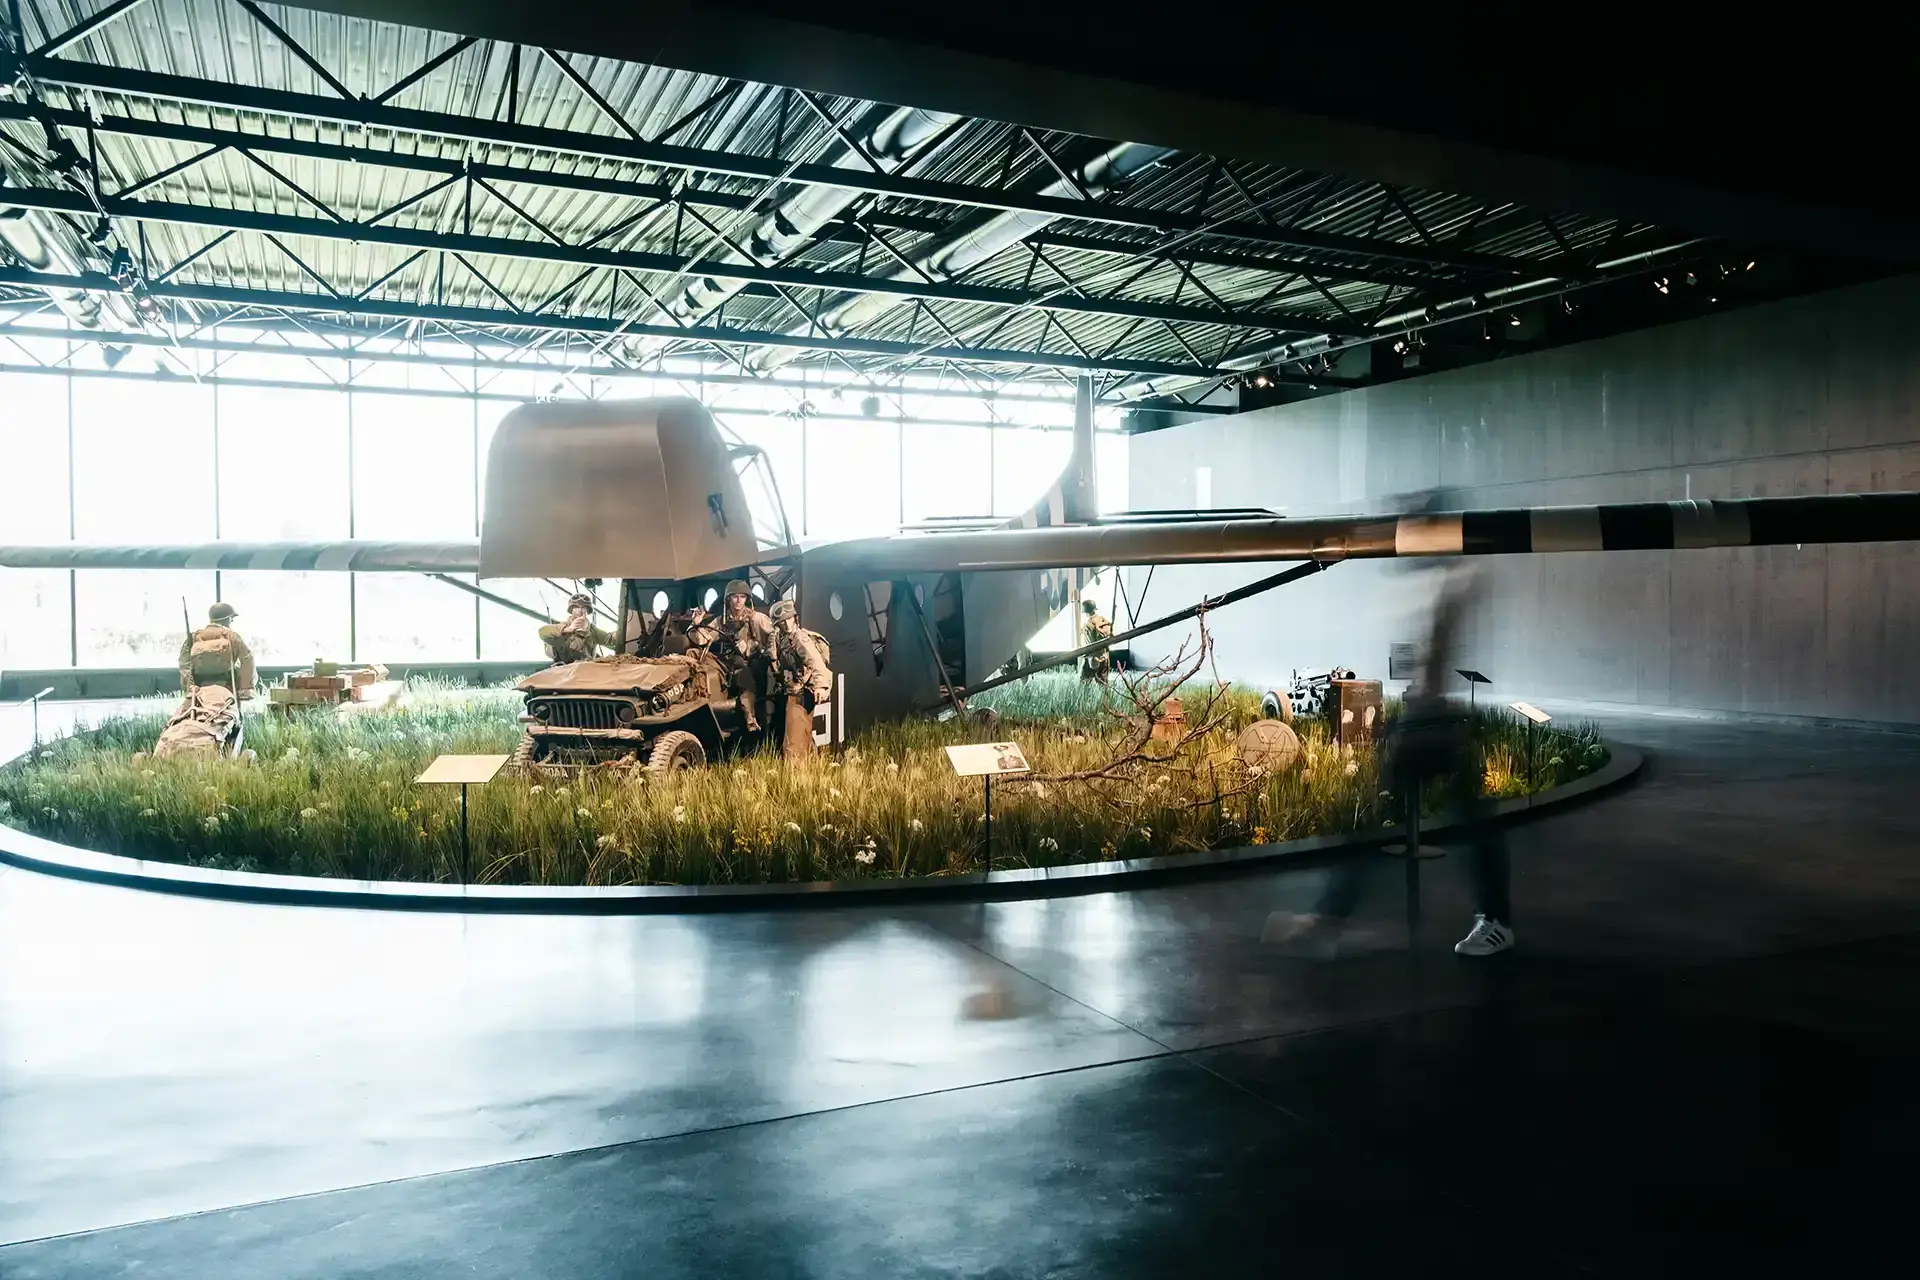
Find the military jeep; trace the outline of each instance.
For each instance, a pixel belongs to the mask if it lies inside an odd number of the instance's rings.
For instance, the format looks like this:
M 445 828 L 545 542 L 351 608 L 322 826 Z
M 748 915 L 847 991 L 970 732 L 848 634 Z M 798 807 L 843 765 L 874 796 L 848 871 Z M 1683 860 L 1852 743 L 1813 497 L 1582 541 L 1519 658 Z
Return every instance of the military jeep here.
M 614 656 L 553 667 L 524 678 L 517 687 L 525 696 L 524 731 L 513 758 L 512 767 L 524 774 L 606 765 L 658 773 L 700 767 L 740 747 L 748 736 L 745 720 L 727 686 L 726 674 L 712 656 L 697 648 L 685 654 L 659 657 Z

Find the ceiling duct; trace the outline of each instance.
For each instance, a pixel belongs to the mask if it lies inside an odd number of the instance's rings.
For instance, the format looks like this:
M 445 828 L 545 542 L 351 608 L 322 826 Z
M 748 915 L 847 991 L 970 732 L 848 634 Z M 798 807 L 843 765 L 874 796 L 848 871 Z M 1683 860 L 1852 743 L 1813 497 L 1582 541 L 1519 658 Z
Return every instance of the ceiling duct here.
M 1037 212 L 1003 211 L 973 220 L 954 233 L 921 248 L 908 259 L 913 264 L 891 273 L 891 279 L 949 282 L 1059 219 L 1061 215 Z M 1074 182 L 1062 177 L 1038 193 L 1051 198 L 1098 198 L 1112 192 L 1173 153 L 1171 149 L 1135 143 L 1117 143 L 1083 163 L 1073 174 Z M 859 294 L 821 314 L 817 329 L 838 338 L 865 326 L 908 300 L 895 294 Z M 761 373 L 777 368 L 801 353 L 798 348 L 762 348 L 749 361 Z M 789 331 L 802 336 L 817 330 L 802 325 Z
M 765 265 L 790 259 L 862 196 L 857 190 L 833 187 L 805 187 L 766 215 L 740 244 L 750 258 L 728 248 L 724 260 Z M 870 171 L 869 157 L 893 173 L 923 154 L 963 118 L 956 114 L 914 108 L 873 108 L 866 129 L 853 137 L 859 146 L 844 143 L 831 163 L 836 168 Z M 688 324 L 711 312 L 743 288 L 747 282 L 702 277 L 689 282 L 666 301 L 664 309 L 677 321 Z M 629 344 L 634 356 L 661 344 L 661 338 L 641 338 Z

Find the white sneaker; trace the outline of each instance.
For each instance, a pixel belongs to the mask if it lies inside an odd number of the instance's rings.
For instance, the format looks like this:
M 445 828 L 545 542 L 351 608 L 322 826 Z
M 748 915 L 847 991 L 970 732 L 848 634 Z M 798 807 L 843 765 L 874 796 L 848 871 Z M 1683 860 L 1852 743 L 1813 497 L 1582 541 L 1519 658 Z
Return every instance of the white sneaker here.
M 1462 956 L 1477 957 L 1489 956 L 1511 949 L 1515 944 L 1515 933 L 1510 927 L 1485 915 L 1476 915 L 1476 922 L 1469 934 L 1454 946 L 1455 953 Z

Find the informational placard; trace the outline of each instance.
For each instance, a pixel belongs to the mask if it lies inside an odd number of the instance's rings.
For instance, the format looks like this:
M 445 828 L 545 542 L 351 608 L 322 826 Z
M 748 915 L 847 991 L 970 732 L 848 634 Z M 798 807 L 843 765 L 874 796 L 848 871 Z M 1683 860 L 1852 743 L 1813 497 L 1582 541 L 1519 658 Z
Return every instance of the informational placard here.
M 1523 701 L 1509 704 L 1510 708 L 1534 724 L 1543 725 L 1550 723 L 1551 717 L 1539 709 Z
M 1457 674 L 1467 680 L 1470 684 L 1477 685 L 1485 684 L 1490 685 L 1492 681 L 1485 674 L 1476 670 L 1463 668 L 1455 670 Z
M 1418 678 L 1419 645 L 1409 642 L 1392 643 L 1389 648 L 1388 679 L 1395 681 L 1410 681 Z
M 481 784 L 489 782 L 511 757 L 505 754 L 468 755 L 448 754 L 437 757 L 415 781 L 419 784 Z
M 1030 767 L 1019 744 L 1011 742 L 950 746 L 945 749 L 954 770 L 958 776 L 1002 776 L 1030 772 Z

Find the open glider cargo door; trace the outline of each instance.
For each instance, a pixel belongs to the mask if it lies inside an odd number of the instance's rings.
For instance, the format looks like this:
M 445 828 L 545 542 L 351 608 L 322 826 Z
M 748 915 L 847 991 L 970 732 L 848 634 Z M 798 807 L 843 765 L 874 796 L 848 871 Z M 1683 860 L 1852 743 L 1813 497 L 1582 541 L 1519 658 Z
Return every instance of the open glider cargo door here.
M 754 563 L 759 554 L 752 519 L 724 441 L 706 408 L 691 398 L 665 397 L 622 401 L 532 403 L 515 408 L 501 422 L 490 446 L 480 552 L 480 576 L 676 580 L 719 574 Z

